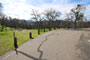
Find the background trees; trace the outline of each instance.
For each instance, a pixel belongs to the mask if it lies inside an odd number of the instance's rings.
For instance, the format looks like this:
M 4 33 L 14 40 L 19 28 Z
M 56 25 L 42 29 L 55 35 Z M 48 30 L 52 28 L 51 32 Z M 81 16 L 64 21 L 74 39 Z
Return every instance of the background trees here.
M 44 11 L 44 14 L 45 18 L 48 22 L 49 30 L 51 30 L 52 26 L 55 30 L 56 26 L 56 22 L 55 22 L 59 17 L 60 19 L 60 15 L 61 13 L 60 12 L 56 10 L 51 8 L 52 9 L 48 9 Z
M 31 15 L 33 20 L 35 21 L 36 25 L 36 26 L 38 29 L 38 34 L 40 34 L 40 30 L 42 27 L 42 18 L 41 13 L 38 12 L 40 11 L 34 10 L 33 9 Z
M 40 14 L 38 10 L 32 10 L 32 11 L 31 15 L 33 20 L 35 21 L 38 28 L 40 29 L 42 25 L 41 24 L 42 20 L 41 13 Z
M 3 7 L 1 2 L 0 4 L 0 18 L 1 18 L 3 14 L 2 13 L 2 9 Z
M 55 29 L 58 28 L 81 28 L 79 27 L 83 28 L 86 27 L 90 27 L 90 23 L 89 25 L 90 21 L 88 20 L 86 20 L 88 19 L 84 17 L 85 13 L 84 12 L 86 8 L 85 6 L 81 4 L 77 4 L 75 8 L 71 9 L 70 13 L 66 14 L 67 18 L 64 18 L 64 20 L 60 20 L 61 12 L 56 10 L 52 8 L 47 9 L 42 12 L 40 12 L 37 10 L 32 10 L 31 13 L 32 20 L 35 20 L 31 22 L 30 22 L 26 20 L 22 19 L 14 18 L 9 17 L 3 14 L 3 7 L 1 3 L 0 4 L 0 19 L 1 31 L 3 31 L 4 27 L 11 27 L 17 29 L 30 29 L 34 28 L 32 29 L 37 28 L 38 30 L 38 34 L 40 34 L 40 29 L 44 29 L 44 33 L 45 32 L 45 28 L 49 28 L 50 32 L 52 27 L 53 28 Z
M 1 31 L 3 31 L 5 23 L 5 15 L 3 13 L 3 6 L 1 2 L 0 4 L 0 21 L 1 27 Z
M 83 21 L 84 15 L 85 6 L 81 4 L 76 4 L 78 5 L 74 8 L 70 10 L 72 11 L 68 14 L 67 15 L 68 20 L 72 22 L 74 25 L 76 29 L 77 27 L 77 22 L 82 21 Z

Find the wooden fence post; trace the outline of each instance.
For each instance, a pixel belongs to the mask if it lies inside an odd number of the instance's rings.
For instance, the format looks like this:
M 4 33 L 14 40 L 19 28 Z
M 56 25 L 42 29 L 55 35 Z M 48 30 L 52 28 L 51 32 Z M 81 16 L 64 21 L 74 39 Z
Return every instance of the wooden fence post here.
M 29 35 L 30 39 L 34 39 L 32 37 L 32 32 L 30 32 Z
M 14 40 L 14 49 L 15 47 L 16 54 L 18 54 L 17 49 L 18 48 L 17 39 L 15 36 L 15 32 L 13 32 Z
M 38 35 L 40 35 L 40 29 L 38 29 Z

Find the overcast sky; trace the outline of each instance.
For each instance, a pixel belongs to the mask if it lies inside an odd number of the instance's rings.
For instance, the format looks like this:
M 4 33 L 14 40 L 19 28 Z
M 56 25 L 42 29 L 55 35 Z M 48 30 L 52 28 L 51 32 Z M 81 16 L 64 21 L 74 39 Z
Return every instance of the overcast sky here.
M 61 19 L 63 19 L 65 15 L 65 13 L 68 13 L 69 12 L 71 8 L 75 7 L 76 4 L 80 3 L 85 5 L 87 9 L 86 11 L 86 15 L 89 16 L 90 16 L 89 13 L 90 15 L 90 0 L 0 0 L 0 1 L 3 5 L 4 7 L 4 11 L 3 12 L 8 16 L 10 16 L 14 18 L 26 19 L 30 19 L 30 14 L 32 10 L 32 9 L 36 9 L 40 11 L 41 12 L 45 9 L 49 8 L 53 8 L 59 10 L 62 14 Z

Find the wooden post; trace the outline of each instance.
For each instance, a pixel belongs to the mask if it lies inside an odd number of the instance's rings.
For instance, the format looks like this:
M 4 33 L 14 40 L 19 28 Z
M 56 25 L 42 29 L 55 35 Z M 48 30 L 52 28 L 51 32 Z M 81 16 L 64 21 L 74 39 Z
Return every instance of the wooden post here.
M 15 36 L 15 32 L 13 32 L 14 40 L 14 49 L 15 47 L 16 54 L 18 54 L 17 49 L 18 48 L 17 39 Z
M 51 27 L 49 27 L 49 31 L 51 31 Z
M 38 35 L 40 35 L 40 27 L 38 30 Z
M 44 32 L 46 32 L 45 29 L 44 27 Z
M 56 30 L 56 27 L 54 27 L 54 30 Z
M 29 35 L 30 39 L 34 39 L 32 37 L 32 32 L 30 32 Z

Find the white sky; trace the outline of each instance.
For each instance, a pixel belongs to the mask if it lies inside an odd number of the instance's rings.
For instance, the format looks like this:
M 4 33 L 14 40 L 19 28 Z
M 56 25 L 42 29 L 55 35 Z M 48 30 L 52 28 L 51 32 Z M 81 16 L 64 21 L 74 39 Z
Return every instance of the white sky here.
M 32 9 L 36 9 L 40 11 L 41 12 L 46 9 L 48 8 L 52 8 L 56 9 L 62 13 L 63 15 L 62 14 L 61 19 L 63 19 L 65 15 L 65 13 L 69 12 L 71 8 L 73 8 L 76 4 L 81 3 L 86 5 L 87 7 L 87 11 L 86 12 L 87 14 L 85 15 L 89 16 L 90 10 L 90 1 L 88 0 L 72 0 L 74 1 L 70 0 L 0 0 L 0 1 L 3 5 L 4 7 L 4 11 L 3 12 L 8 16 L 10 16 L 14 18 L 26 19 L 30 19 L 31 18 L 30 14 L 32 11 Z

